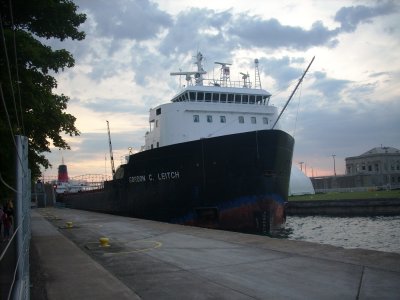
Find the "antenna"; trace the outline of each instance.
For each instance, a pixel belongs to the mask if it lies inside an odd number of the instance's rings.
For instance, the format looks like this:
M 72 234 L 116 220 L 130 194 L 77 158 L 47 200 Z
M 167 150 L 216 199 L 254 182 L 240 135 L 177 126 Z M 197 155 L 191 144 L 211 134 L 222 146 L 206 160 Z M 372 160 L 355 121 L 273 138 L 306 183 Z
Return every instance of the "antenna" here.
M 246 88 L 250 87 L 249 75 L 247 72 L 247 74 L 240 72 L 241 76 L 242 74 L 243 83 L 243 87 Z
M 195 71 L 193 72 L 171 72 L 170 75 L 173 76 L 179 75 L 179 76 L 183 75 L 187 76 L 185 77 L 188 86 L 192 79 L 191 75 L 192 77 L 192 74 L 195 78 L 197 86 L 198 85 L 202 85 L 202 79 L 203 81 L 202 75 L 208 73 L 204 71 L 200 72 L 195 72 Z
M 213 63 L 221 65 L 220 82 L 223 84 L 221 85 L 226 87 L 227 85 L 228 79 L 230 83 L 230 70 L 229 66 L 233 64 L 230 63 L 216 62 Z
M 261 89 L 262 87 L 261 88 L 261 83 L 259 69 L 259 60 L 257 58 L 254 60 L 255 66 L 255 84 L 254 88 L 258 88 Z
M 190 76 L 194 75 L 195 80 L 196 84 L 202 86 L 203 84 L 203 77 L 202 75 L 208 73 L 203 69 L 202 65 L 203 55 L 200 53 L 202 52 L 198 52 L 196 56 L 196 60 L 195 64 L 197 65 L 197 71 L 187 72 L 181 72 L 183 71 L 177 72 L 171 72 L 170 74 L 171 76 L 180 75 L 185 75 L 186 77 L 187 84 L 188 86 L 191 81 L 192 77 Z

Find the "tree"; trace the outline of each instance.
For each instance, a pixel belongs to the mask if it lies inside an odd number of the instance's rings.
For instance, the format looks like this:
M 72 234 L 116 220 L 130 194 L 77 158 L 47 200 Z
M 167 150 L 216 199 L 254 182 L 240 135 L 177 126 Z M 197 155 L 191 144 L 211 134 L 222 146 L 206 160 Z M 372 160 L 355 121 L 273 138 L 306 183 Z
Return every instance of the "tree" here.
M 58 86 L 55 78 L 51 75 L 73 66 L 75 62 L 71 54 L 65 49 L 55 50 L 41 42 L 47 39 L 58 39 L 62 41 L 69 38 L 73 40 L 81 40 L 85 39 L 85 33 L 78 28 L 86 19 L 86 14 L 77 13 L 77 7 L 71 0 L 0 0 L 0 43 L 0 135 L 1 139 L 0 152 L 0 172 L 2 179 L 10 185 L 14 185 L 14 164 L 15 148 L 13 139 L 14 135 L 26 135 L 29 141 L 28 159 L 33 181 L 39 177 L 41 167 L 47 168 L 51 166 L 45 156 L 45 152 L 50 152 L 51 143 L 61 149 L 70 149 L 62 134 L 73 136 L 80 135 L 75 125 L 76 118 L 65 112 L 69 98 L 63 94 L 59 95 L 55 94 L 54 89 Z M 2 183 L 0 189 L 2 196 L 6 189 Z

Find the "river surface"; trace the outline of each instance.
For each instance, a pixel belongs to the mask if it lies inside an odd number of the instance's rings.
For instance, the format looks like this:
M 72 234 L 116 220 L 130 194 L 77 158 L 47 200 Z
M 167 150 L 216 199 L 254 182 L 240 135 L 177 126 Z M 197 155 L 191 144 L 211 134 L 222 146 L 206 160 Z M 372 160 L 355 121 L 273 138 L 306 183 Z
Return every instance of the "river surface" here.
M 308 216 L 304 217 L 296 216 L 288 216 L 285 227 L 286 235 L 289 240 L 299 240 L 332 245 L 347 248 L 358 248 L 390 252 L 400 253 L 400 216 L 370 217 L 340 217 Z

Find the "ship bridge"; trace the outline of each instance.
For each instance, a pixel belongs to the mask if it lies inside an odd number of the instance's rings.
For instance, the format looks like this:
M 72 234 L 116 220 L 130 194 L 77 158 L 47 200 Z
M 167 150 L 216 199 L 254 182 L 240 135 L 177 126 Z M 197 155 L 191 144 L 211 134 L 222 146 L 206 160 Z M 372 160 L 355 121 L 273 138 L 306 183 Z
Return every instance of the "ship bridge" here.
M 172 98 L 172 102 L 197 102 L 220 103 L 250 104 L 263 105 L 268 105 L 271 95 L 270 93 L 262 89 L 255 89 L 244 87 L 222 87 L 213 85 L 211 86 L 191 86 L 187 87 L 178 94 Z
M 149 119 L 150 129 L 145 136 L 145 145 L 141 150 L 146 150 L 194 140 L 238 133 L 270 129 L 277 118 L 277 108 L 269 104 L 271 93 L 261 88 L 260 77 L 258 69 L 258 59 L 255 60 L 255 82 L 254 86 L 250 81 L 248 73 L 241 73 L 243 81 L 231 81 L 229 63 L 214 62 L 221 66 L 220 79 L 206 79 L 202 77 L 207 73 L 203 68 L 202 63 L 203 56 L 199 52 L 196 57 L 197 71 L 189 72 L 174 72 L 170 75 L 185 76 L 186 84 L 182 86 L 180 92 L 173 97 L 169 103 L 163 104 L 151 109 Z

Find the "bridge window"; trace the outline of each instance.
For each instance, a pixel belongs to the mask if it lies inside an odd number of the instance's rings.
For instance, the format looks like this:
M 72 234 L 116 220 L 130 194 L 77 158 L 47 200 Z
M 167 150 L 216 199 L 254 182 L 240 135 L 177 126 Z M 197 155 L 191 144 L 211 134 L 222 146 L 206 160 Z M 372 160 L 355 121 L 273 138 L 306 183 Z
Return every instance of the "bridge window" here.
M 213 97 L 212 98 L 213 102 L 219 102 L 219 94 L 217 93 L 213 93 Z
M 199 115 L 193 115 L 193 121 L 196 123 L 200 122 L 199 121 Z
M 206 102 L 210 102 L 211 100 L 211 93 L 205 93 L 205 100 Z
M 227 99 L 227 95 L 225 94 L 221 94 L 220 97 L 220 102 L 225 103 Z
M 190 100 L 191 101 L 195 101 L 196 99 L 196 93 L 194 92 L 189 92 Z
M 228 101 L 226 102 L 231 103 L 232 103 L 234 98 L 234 96 L 235 95 L 231 94 L 226 95 L 228 96 Z
M 204 93 L 202 92 L 198 92 L 197 95 L 197 101 L 203 101 L 204 99 Z
M 238 117 L 239 123 L 243 124 L 244 122 L 244 117 L 242 116 L 240 116 Z
M 157 108 L 156 111 L 156 115 L 160 115 L 161 113 L 161 108 Z
M 236 94 L 235 97 L 235 103 L 241 103 L 241 96 L 243 95 L 240 95 Z
M 251 117 L 251 122 L 252 124 L 256 124 L 256 117 Z
M 255 96 L 254 95 L 250 95 L 249 100 L 250 98 L 250 103 L 255 103 Z
M 212 115 L 207 115 L 207 121 L 208 123 L 212 123 L 213 121 Z
M 263 117 L 263 124 L 268 124 L 268 118 L 267 117 Z
M 222 123 L 226 123 L 226 117 L 224 116 L 220 116 L 220 122 Z

